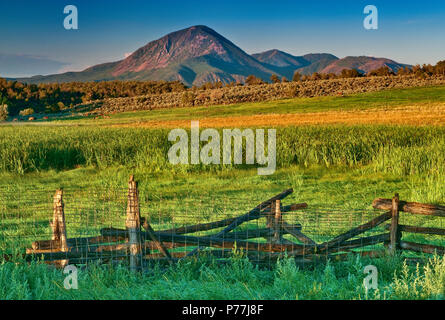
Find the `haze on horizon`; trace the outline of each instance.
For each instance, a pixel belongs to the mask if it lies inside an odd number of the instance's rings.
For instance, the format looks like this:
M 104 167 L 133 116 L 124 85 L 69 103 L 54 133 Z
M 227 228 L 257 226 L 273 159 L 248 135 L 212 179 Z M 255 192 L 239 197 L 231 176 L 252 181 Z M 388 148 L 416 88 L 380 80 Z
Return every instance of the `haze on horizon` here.
M 83 0 L 64 2 L 50 0 L 36 1 L 26 0 L 19 3 L 0 2 L 0 77 L 22 77 L 71 71 L 79 71 L 96 64 L 120 60 L 138 48 L 171 32 L 195 25 L 207 25 L 250 54 L 261 52 L 271 49 L 278 49 L 294 55 L 323 52 L 331 53 L 339 57 L 364 55 L 389 58 L 402 63 L 413 64 L 434 63 L 444 59 L 445 43 L 443 34 L 445 30 L 445 2 L 432 0 L 419 3 L 399 1 L 373 1 L 349 0 L 325 3 L 309 3 L 295 0 L 276 3 L 261 0 L 227 1 L 221 3 L 193 0 L 187 2 L 172 0 L 168 6 L 163 2 L 137 0 L 125 3 L 118 1 L 87 1 Z M 379 10 L 379 30 L 365 30 L 363 26 L 363 8 L 368 4 L 375 4 Z M 79 11 L 79 30 L 64 30 L 63 25 L 63 7 L 69 4 L 76 5 Z

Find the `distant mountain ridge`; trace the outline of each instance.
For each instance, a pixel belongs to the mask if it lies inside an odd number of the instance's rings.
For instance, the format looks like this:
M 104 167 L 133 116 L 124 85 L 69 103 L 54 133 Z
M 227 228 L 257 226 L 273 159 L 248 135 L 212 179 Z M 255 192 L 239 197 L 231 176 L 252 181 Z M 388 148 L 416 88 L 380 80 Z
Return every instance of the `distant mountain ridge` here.
M 400 68 L 407 67 L 412 67 L 406 64 L 401 64 L 389 59 L 385 58 L 379 58 L 363 56 L 355 57 L 349 56 L 342 59 L 340 59 L 330 64 L 324 68 L 319 72 L 324 73 L 332 73 L 339 74 L 344 69 L 355 69 L 360 72 L 364 74 L 382 67 L 387 67 L 396 73 Z
M 404 65 L 385 58 L 359 57 L 348 57 L 341 59 L 331 54 L 324 53 L 295 56 L 275 49 L 261 53 L 250 55 L 215 31 L 208 27 L 200 25 L 188 28 L 171 33 L 140 48 L 124 59 L 119 61 L 100 64 L 79 72 L 68 72 L 59 74 L 16 79 L 28 83 L 86 81 L 125 80 L 151 80 L 180 81 L 189 86 L 218 81 L 225 83 L 236 81 L 243 82 L 248 75 L 254 75 L 268 81 L 273 74 L 291 79 L 295 71 L 305 74 L 311 74 L 315 72 L 332 72 L 337 73 L 346 68 L 355 68 L 362 72 L 368 72 L 376 66 L 386 65 L 395 71 Z
M 273 70 L 279 75 L 285 76 L 286 78 L 291 79 L 296 70 L 302 74 L 312 74 L 313 72 L 317 72 L 326 67 L 339 58 L 331 54 L 323 53 L 313 54 L 309 54 L 302 56 L 294 56 L 285 52 L 275 49 L 260 53 L 251 55 L 270 69 Z

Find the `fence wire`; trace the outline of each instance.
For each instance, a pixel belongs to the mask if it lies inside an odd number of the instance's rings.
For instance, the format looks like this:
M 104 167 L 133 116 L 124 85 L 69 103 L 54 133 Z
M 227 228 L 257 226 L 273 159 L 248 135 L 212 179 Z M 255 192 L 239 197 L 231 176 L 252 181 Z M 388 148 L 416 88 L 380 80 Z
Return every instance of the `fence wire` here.
M 140 214 L 154 230 L 159 241 L 168 252 L 171 260 L 177 260 L 188 256 L 199 247 L 199 256 L 206 255 L 222 259 L 239 255 L 264 264 L 274 264 L 279 253 L 271 250 L 265 252 L 259 248 L 270 243 L 274 233 L 266 231 L 268 227 L 266 218 L 256 219 L 243 223 L 232 231 L 219 238 L 221 242 L 211 246 L 195 242 L 196 237 L 213 238 L 227 226 L 194 232 L 180 233 L 176 232 L 184 227 L 238 217 L 248 212 L 265 200 L 254 194 L 240 199 L 235 192 L 229 195 L 215 197 L 211 192 L 207 194 L 197 194 L 192 191 L 178 195 L 159 195 L 140 189 L 139 194 Z M 63 189 L 63 196 L 68 246 L 76 249 L 70 255 L 69 263 L 85 264 L 92 261 L 101 260 L 108 262 L 125 261 L 130 254 L 126 238 L 122 236 L 125 229 L 128 190 L 123 188 L 105 188 L 93 190 Z M 0 191 L 0 249 L 3 254 L 11 254 L 22 253 L 33 248 L 33 242 L 51 240 L 53 233 L 50 223 L 53 219 L 53 202 L 54 190 L 45 190 L 39 189 L 24 192 L 9 189 Z M 308 208 L 281 214 L 285 223 L 296 228 L 308 238 L 318 244 L 326 243 L 339 235 L 368 222 L 384 212 L 371 209 L 347 209 L 330 206 L 313 206 L 309 204 Z M 412 215 L 405 213 L 400 214 L 400 224 L 440 228 L 445 228 L 444 219 Z M 143 263 L 165 259 L 165 252 L 143 232 L 142 252 L 140 256 Z M 279 243 L 287 246 L 285 251 L 292 251 L 309 244 L 296 239 L 295 235 L 284 232 Z M 410 241 L 431 243 L 444 246 L 443 237 L 408 234 L 403 238 Z M 383 224 L 349 240 L 359 240 L 365 237 L 377 236 L 388 232 Z M 51 249 L 44 253 L 46 258 L 51 258 L 52 254 L 63 260 L 63 254 Z M 306 256 L 312 256 L 316 253 L 303 251 L 299 256 L 304 264 Z M 368 245 L 366 249 L 384 249 L 383 244 Z M 284 199 L 282 205 L 291 204 L 289 200 Z M 235 240 L 236 246 L 225 245 Z M 355 251 L 363 250 L 357 245 Z M 290 244 L 295 243 L 295 248 Z

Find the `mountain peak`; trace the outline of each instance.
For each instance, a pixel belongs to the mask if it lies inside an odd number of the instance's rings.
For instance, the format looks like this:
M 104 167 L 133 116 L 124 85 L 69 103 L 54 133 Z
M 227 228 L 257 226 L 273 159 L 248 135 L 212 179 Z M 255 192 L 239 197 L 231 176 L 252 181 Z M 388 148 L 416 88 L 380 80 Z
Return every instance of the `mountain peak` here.
M 155 69 L 165 68 L 172 63 L 177 63 L 194 58 L 205 56 L 219 56 L 222 60 L 230 61 L 229 55 L 230 48 L 233 44 L 209 27 L 202 25 L 197 25 L 171 33 L 157 40 L 151 42 L 136 51 L 120 63 L 113 72 L 113 76 L 120 76 L 126 73 L 139 72 Z
M 31 83 L 53 82 L 118 80 L 129 80 L 180 81 L 189 86 L 218 81 L 226 83 L 237 81 L 243 82 L 250 74 L 268 81 L 273 74 L 290 79 L 296 70 L 302 74 L 311 74 L 315 72 L 337 72 L 345 68 L 354 68 L 366 70 L 372 67 L 386 65 L 396 70 L 400 65 L 388 59 L 364 57 L 348 57 L 340 60 L 331 54 L 310 54 L 302 56 L 297 56 L 275 49 L 252 55 L 248 54 L 226 38 L 207 26 L 203 25 L 195 25 L 166 35 L 143 46 L 124 59 L 116 62 L 100 64 L 89 68 L 81 72 L 69 72 L 62 74 L 29 78 L 20 80 Z

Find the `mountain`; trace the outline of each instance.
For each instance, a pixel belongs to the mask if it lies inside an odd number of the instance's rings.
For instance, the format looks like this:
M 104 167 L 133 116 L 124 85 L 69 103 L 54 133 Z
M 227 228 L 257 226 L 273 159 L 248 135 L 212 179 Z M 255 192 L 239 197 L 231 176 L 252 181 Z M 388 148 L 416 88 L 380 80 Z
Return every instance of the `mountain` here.
M 396 72 L 403 67 L 410 66 L 405 64 L 401 64 L 392 60 L 385 58 L 379 58 L 363 56 L 355 57 L 349 56 L 333 62 L 324 68 L 319 72 L 324 73 L 332 73 L 339 74 L 344 69 L 355 69 L 362 73 L 367 73 L 371 71 L 385 66 L 389 67 L 392 71 Z
M 251 55 L 269 69 L 274 71 L 276 74 L 284 76 L 290 80 L 296 70 L 302 74 L 311 74 L 324 68 L 334 61 L 340 59 L 333 55 L 324 53 L 316 54 L 309 54 L 302 56 L 294 56 L 285 52 L 275 49 Z
M 79 72 L 68 72 L 60 74 L 49 75 L 45 76 L 40 75 L 27 78 L 18 78 L 14 80 L 22 81 L 28 83 L 43 83 L 66 82 L 70 82 L 99 81 L 114 80 L 115 78 L 110 74 L 113 68 L 117 66 L 119 62 L 112 62 L 98 65 L 88 68 L 86 70 Z
M 25 79 L 18 79 L 29 83 L 38 82 L 96 81 L 117 79 L 122 80 L 162 80 L 171 81 L 178 80 L 183 82 L 187 85 L 198 85 L 211 81 L 222 81 L 226 83 L 233 81 L 243 81 L 250 73 L 267 81 L 274 72 L 265 67 L 261 63 L 215 31 L 205 26 L 194 26 L 186 29 L 171 33 L 158 40 L 151 42 L 137 50 L 125 59 L 120 61 L 98 65 L 79 72 L 70 72 L 56 75 L 44 76 L 37 76 Z
M 340 59 L 333 55 L 324 53 L 313 54 L 309 54 L 301 56 L 294 56 L 285 52 L 274 49 L 264 52 L 251 55 L 269 69 L 274 71 L 278 75 L 283 75 L 289 79 L 291 79 L 295 71 L 298 71 L 300 74 L 309 75 L 315 72 L 324 73 L 332 73 L 339 74 L 344 69 L 355 69 L 364 74 L 384 66 L 389 67 L 392 71 L 396 72 L 401 68 L 406 66 L 411 67 L 410 65 L 402 64 L 386 58 L 379 58 L 363 56 L 355 57 L 350 56 Z
M 254 75 L 268 81 L 273 74 L 291 79 L 295 71 L 305 74 L 311 74 L 315 72 L 331 72 L 338 73 L 345 68 L 354 68 L 364 73 L 385 65 L 396 71 L 400 67 L 405 66 L 388 59 L 367 57 L 348 57 L 340 59 L 333 55 L 324 53 L 295 56 L 276 49 L 257 54 L 249 55 L 230 41 L 208 27 L 199 25 L 171 33 L 140 48 L 123 60 L 96 65 L 80 72 L 68 72 L 60 74 L 14 79 L 28 83 L 121 80 L 151 80 L 180 81 L 189 86 L 194 85 L 202 85 L 203 83 L 221 81 L 225 83 L 236 81 L 243 82 L 248 75 Z
M 313 72 L 318 72 L 337 60 L 339 60 L 339 58 L 331 54 L 322 53 L 320 54 L 308 54 L 303 56 L 303 58 L 310 62 L 310 64 L 304 67 L 297 69 L 297 70 L 300 74 L 309 75 L 315 73 Z

